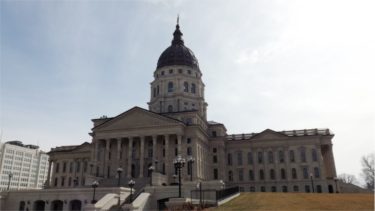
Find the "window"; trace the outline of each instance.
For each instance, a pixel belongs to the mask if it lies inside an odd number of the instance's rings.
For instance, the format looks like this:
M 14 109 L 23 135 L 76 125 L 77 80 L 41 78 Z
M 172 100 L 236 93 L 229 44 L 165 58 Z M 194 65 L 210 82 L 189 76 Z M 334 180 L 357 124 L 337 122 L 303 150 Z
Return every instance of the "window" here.
M 264 180 L 264 172 L 261 168 L 261 170 L 259 170 L 259 178 L 260 180 Z
M 317 193 L 322 193 L 322 189 L 321 185 L 317 185 L 316 188 L 317 189 Z
M 168 85 L 168 92 L 173 92 L 174 87 L 173 82 L 169 82 Z
M 288 187 L 286 186 L 282 186 L 282 192 L 288 192 Z
M 238 165 L 242 165 L 243 164 L 242 159 L 242 153 L 243 152 L 239 151 L 237 153 L 237 163 Z
M 63 188 L 65 181 L 65 177 L 62 177 L 61 180 L 61 185 Z
M 284 151 L 280 150 L 278 154 L 279 158 L 279 162 L 282 163 L 284 163 Z
M 213 137 L 217 137 L 217 132 L 216 131 L 212 131 L 212 135 Z
M 286 179 L 286 173 L 285 169 L 282 168 L 280 171 L 281 177 L 281 179 Z
M 228 173 L 228 179 L 229 181 L 233 181 L 233 173 L 234 172 L 230 171 Z
M 217 163 L 217 156 L 215 154 L 213 157 L 213 163 Z
M 293 190 L 294 192 L 298 192 L 299 190 L 299 188 L 296 184 L 294 187 L 293 185 Z
M 188 70 L 188 74 L 190 75 L 191 74 L 191 70 Z
M 300 149 L 300 154 L 301 162 L 306 162 L 306 154 L 305 149 L 306 148 L 302 147 Z
M 164 71 L 163 72 L 162 70 L 161 75 L 164 75 Z
M 232 157 L 231 153 L 228 153 L 227 158 L 227 163 L 228 165 L 232 165 Z
M 276 192 L 277 190 L 276 186 L 272 186 L 271 189 L 272 192 Z
M 159 94 L 159 85 L 157 85 L 157 92 L 156 90 L 158 96 Z
M 156 97 L 157 93 L 157 91 L 155 87 L 153 89 L 153 97 Z
M 54 182 L 54 186 L 57 187 L 58 183 L 58 178 L 56 177 Z
M 312 149 L 312 159 L 313 161 L 317 161 L 318 160 L 317 157 L 317 153 L 316 149 Z
M 184 82 L 184 92 L 188 92 L 189 90 L 189 86 L 188 82 Z
M 70 187 L 72 183 L 72 179 L 73 178 L 69 177 L 68 182 L 68 186 Z
M 165 149 L 164 147 L 162 151 L 163 157 L 165 157 Z
M 190 156 L 192 155 L 192 149 L 193 148 L 189 147 L 187 149 L 187 155 Z
M 87 161 L 84 161 L 84 167 L 83 165 L 84 173 L 88 172 L 87 171 L 88 164 Z
M 261 186 L 261 192 L 265 192 L 266 190 L 265 186 Z
M 309 185 L 305 185 L 305 191 L 306 193 L 310 193 L 310 186 Z
M 268 153 L 268 161 L 269 163 L 273 163 L 273 153 L 274 152 L 270 151 Z
M 190 144 L 191 142 L 191 138 L 187 138 L 187 144 Z
M 254 180 L 254 174 L 252 170 L 249 170 L 249 180 L 252 181 Z
M 213 173 L 214 177 L 214 180 L 217 180 L 218 178 L 218 169 L 215 168 Z
M 56 167 L 55 172 L 58 173 L 59 171 L 59 166 L 60 166 L 58 162 L 56 165 Z
M 303 177 L 304 179 L 308 179 L 308 168 L 307 167 L 303 167 Z
M 179 149 L 175 148 L 175 156 L 179 155 L 178 154 L 178 150 Z
M 191 85 L 191 93 L 195 94 L 196 92 L 196 86 L 193 82 Z
M 252 152 L 248 152 L 247 157 L 249 166 L 251 164 L 253 164 L 253 159 Z
M 173 112 L 173 107 L 174 106 L 170 105 L 168 107 L 168 112 Z
M 217 148 L 213 148 L 213 153 L 216 153 L 217 152 Z
M 182 72 L 182 69 L 178 69 L 178 71 L 181 75 Z
M 314 167 L 314 174 L 315 178 L 319 178 L 320 176 L 320 172 L 318 167 Z
M 295 162 L 295 158 L 294 151 L 292 150 L 289 151 L 290 162 Z
M 297 172 L 295 168 L 292 168 L 292 177 L 293 179 L 297 179 Z
M 76 163 L 76 172 L 80 172 L 80 162 L 78 160 Z
M 192 164 L 191 162 L 187 162 L 188 166 L 187 164 L 187 174 L 190 175 L 191 174 Z
M 263 161 L 263 153 L 262 152 L 258 152 L 258 163 L 262 163 Z
M 173 69 L 170 69 L 169 72 L 169 74 L 172 74 L 173 73 Z
M 270 172 L 270 179 L 273 180 L 275 179 L 275 173 L 274 169 L 271 169 Z
M 243 176 L 243 169 L 239 169 L 238 172 L 239 181 L 243 181 L 244 177 Z
M 66 167 L 67 163 L 65 161 L 63 164 L 63 170 L 62 170 L 64 174 L 66 171 Z
M 253 186 L 250 187 L 250 192 L 255 192 L 255 187 Z

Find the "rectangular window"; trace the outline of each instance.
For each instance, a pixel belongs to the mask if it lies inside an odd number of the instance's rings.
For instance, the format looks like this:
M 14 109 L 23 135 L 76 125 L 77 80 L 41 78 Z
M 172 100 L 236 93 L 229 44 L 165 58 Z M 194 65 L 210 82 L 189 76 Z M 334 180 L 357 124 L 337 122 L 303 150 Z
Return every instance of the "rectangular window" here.
M 66 171 L 66 167 L 67 163 L 65 161 L 63 164 L 63 173 L 67 172 Z
M 310 186 L 309 185 L 305 185 L 305 191 L 306 193 L 310 193 Z
M 319 178 L 320 176 L 320 172 L 318 167 L 314 167 L 314 174 L 315 178 Z
M 232 165 L 232 155 L 229 153 L 227 156 L 227 163 L 228 165 Z
M 268 161 L 269 163 L 273 163 L 273 153 L 274 152 L 270 151 L 268 153 Z
M 280 163 L 284 163 L 284 151 L 280 150 L 279 153 L 279 161 Z
M 190 144 L 191 142 L 191 138 L 187 138 L 187 144 Z
M 59 171 L 59 166 L 60 166 L 58 162 L 56 165 L 56 167 L 55 172 L 58 173 Z
M 308 168 L 307 167 L 303 167 L 303 177 L 304 179 L 308 179 Z
M 312 159 L 315 163 L 318 159 L 317 156 L 317 152 L 316 149 L 312 149 Z
M 238 171 L 239 181 L 243 181 L 244 177 L 243 179 L 243 169 L 239 169 Z
M 213 157 L 213 163 L 217 163 L 217 156 L 215 154 Z
M 214 180 L 217 180 L 218 178 L 218 169 L 215 168 L 213 172 L 214 176 Z
M 238 165 L 242 165 L 243 164 L 242 159 L 242 152 L 240 151 L 238 152 L 237 153 L 237 163 Z
M 216 131 L 212 131 L 212 135 L 213 137 L 217 137 L 217 135 Z
M 213 148 L 213 153 L 216 153 L 217 152 L 217 148 Z
M 252 152 L 248 152 L 248 163 L 249 165 L 253 164 L 253 159 Z
M 300 148 L 300 150 L 301 162 L 306 162 L 306 155 L 305 148 Z
M 252 181 L 254 180 L 254 174 L 252 170 L 249 170 L 249 180 Z

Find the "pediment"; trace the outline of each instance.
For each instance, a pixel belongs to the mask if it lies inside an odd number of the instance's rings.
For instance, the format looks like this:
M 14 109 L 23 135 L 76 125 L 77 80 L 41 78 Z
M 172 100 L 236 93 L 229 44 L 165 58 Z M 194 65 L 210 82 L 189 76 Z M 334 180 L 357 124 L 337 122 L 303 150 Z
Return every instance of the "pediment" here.
M 274 139 L 283 138 L 287 137 L 287 136 L 278 132 L 274 131 L 270 129 L 267 129 L 263 131 L 252 137 L 254 139 Z
M 137 107 L 135 107 L 105 122 L 104 123 L 93 128 L 93 131 L 100 131 L 119 130 L 123 129 L 146 128 L 153 127 L 168 126 L 172 126 L 184 124 L 177 120 L 154 113 L 144 109 Z

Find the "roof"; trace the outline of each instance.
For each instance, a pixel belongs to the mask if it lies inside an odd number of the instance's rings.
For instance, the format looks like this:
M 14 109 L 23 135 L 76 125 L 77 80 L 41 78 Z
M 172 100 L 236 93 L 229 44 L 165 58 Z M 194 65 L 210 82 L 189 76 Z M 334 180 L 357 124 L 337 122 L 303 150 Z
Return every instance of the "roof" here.
M 289 137 L 294 137 L 311 136 L 315 136 L 319 135 L 326 136 L 331 136 L 335 135 L 328 129 L 326 128 L 320 129 L 317 128 L 313 129 L 307 129 L 295 130 L 281 131 L 275 132 L 283 135 L 285 135 Z M 227 135 L 227 140 L 231 141 L 240 140 L 248 140 L 254 138 L 254 137 L 262 132 L 258 133 L 234 134 Z
M 61 146 L 53 148 L 50 149 L 52 150 L 48 153 L 55 152 L 60 152 L 71 151 L 80 147 L 84 145 L 89 144 L 88 142 L 84 142 L 83 144 L 79 145 L 73 145 Z

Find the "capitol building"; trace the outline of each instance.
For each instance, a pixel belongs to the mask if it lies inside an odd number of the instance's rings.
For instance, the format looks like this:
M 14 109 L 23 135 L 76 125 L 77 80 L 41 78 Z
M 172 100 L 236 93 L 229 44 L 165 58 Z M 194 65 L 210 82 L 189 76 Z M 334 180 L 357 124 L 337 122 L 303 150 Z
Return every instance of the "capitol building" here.
M 150 87 L 150 97 L 147 110 L 139 107 L 134 107 L 114 117 L 104 116 L 92 119 L 93 124 L 90 134 L 93 140 L 74 146 L 60 146 L 50 149 L 49 156 L 48 178 L 44 189 L 37 191 L 10 192 L 8 198 L 2 195 L 3 207 L 24 210 L 95 210 L 108 210 L 119 206 L 123 208 L 129 204 L 140 209 L 162 209 L 169 199 L 180 194 L 182 198 L 190 198 L 197 188 L 198 181 L 201 189 L 220 190 L 238 187 L 239 192 L 300 192 L 333 193 L 338 191 L 335 164 L 332 146 L 333 132 L 325 128 L 296 129 L 277 131 L 270 129 L 242 134 L 228 134 L 225 125 L 219 121 L 207 121 L 208 104 L 205 100 L 205 85 L 202 78 L 204 71 L 200 69 L 198 61 L 191 49 L 185 46 L 179 24 L 177 23 L 171 44 L 159 57 Z M 176 166 L 176 158 L 185 161 L 185 165 Z M 129 193 L 129 181 L 135 182 L 132 188 L 133 194 Z M 92 196 L 93 186 L 96 196 Z M 182 189 L 179 194 L 179 183 Z M 129 196 L 133 197 L 129 202 Z

